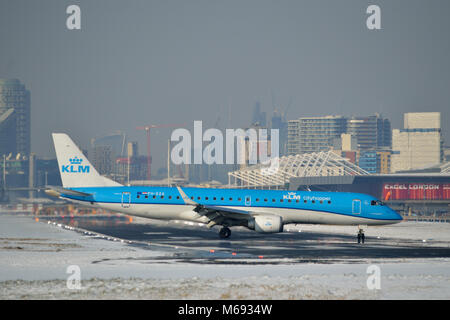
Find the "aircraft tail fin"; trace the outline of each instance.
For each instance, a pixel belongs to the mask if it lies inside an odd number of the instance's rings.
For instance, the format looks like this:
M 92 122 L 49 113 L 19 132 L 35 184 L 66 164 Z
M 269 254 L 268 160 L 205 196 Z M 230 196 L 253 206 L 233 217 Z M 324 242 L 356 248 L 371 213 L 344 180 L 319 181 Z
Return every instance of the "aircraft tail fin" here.
M 91 187 L 122 186 L 121 184 L 100 175 L 97 171 L 91 164 L 87 158 L 67 134 L 61 133 L 53 133 L 52 135 L 62 182 L 64 188 Z

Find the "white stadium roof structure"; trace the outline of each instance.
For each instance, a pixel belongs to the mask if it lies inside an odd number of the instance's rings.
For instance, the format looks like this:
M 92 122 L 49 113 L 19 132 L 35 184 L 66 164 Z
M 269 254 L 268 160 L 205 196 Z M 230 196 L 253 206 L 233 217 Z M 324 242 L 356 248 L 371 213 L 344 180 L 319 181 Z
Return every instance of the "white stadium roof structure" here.
M 331 176 L 344 176 L 369 175 L 369 173 L 351 162 L 349 160 L 338 155 L 332 151 L 322 152 L 302 154 L 286 156 L 272 160 L 272 163 L 279 161 L 278 169 L 265 166 L 260 164 L 247 167 L 233 172 L 229 172 L 229 185 L 236 187 L 255 187 L 255 188 L 284 186 L 292 178 L 304 177 Z

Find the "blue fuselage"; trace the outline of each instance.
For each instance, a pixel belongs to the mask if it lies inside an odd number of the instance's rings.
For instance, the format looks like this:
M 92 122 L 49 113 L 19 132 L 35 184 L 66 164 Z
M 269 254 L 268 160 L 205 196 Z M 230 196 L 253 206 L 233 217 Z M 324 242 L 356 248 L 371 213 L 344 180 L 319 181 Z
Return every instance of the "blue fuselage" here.
M 370 195 L 355 193 L 292 191 L 241 189 L 182 188 L 186 195 L 194 202 L 200 205 L 234 209 L 244 211 L 250 214 L 272 214 L 282 216 L 284 223 L 311 223 L 356 225 L 358 224 L 377 225 L 397 223 L 403 220 L 399 214 Z M 176 187 L 139 187 L 106 187 L 72 188 L 74 190 L 91 194 L 90 198 L 61 194 L 63 198 L 128 214 L 159 219 L 181 219 L 205 222 L 193 212 L 192 205 L 187 205 Z

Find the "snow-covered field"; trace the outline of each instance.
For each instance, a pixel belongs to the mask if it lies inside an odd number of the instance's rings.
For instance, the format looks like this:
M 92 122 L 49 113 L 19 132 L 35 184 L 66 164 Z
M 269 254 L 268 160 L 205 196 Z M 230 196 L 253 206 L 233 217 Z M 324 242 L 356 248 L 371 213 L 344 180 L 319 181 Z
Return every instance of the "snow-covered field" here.
M 203 264 L 179 262 L 168 258 L 174 253 L 169 250 L 132 246 L 118 239 L 102 239 L 95 235 L 84 234 L 43 222 L 37 222 L 28 216 L 16 216 L 0 214 L 0 299 L 222 299 L 450 299 L 450 259 L 438 259 L 390 261 L 369 261 L 365 263 L 319 264 Z M 450 240 L 450 224 L 408 222 L 392 226 L 368 229 L 366 235 L 371 236 L 416 240 L 439 241 L 441 245 Z M 304 231 L 325 232 L 355 235 L 355 228 L 322 226 L 289 226 L 292 232 Z M 72 265 L 79 267 L 81 289 L 69 289 L 67 284 L 74 274 L 69 272 Z M 373 287 L 376 274 L 371 272 L 370 265 L 376 265 L 380 275 L 379 289 Z

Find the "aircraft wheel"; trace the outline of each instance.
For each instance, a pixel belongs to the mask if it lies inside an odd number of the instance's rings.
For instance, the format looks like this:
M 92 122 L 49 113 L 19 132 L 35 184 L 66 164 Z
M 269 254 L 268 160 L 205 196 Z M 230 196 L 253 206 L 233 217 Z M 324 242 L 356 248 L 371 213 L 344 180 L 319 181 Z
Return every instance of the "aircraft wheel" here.
M 220 238 L 224 239 L 229 238 L 231 234 L 231 230 L 227 227 L 223 227 L 219 232 L 219 234 Z

